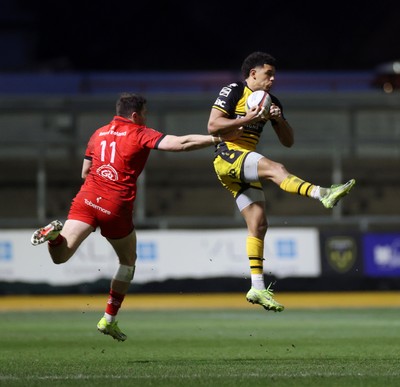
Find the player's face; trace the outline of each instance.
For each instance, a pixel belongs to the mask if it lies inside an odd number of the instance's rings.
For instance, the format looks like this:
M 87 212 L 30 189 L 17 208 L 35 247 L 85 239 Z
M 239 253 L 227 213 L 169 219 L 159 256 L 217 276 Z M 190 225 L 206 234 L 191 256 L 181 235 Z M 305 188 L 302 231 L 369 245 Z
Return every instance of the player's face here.
M 257 67 L 251 70 L 251 76 L 253 81 L 253 85 L 252 90 L 263 90 L 268 92 L 270 90 L 275 79 L 275 67 L 270 65 L 264 64 L 264 66 Z

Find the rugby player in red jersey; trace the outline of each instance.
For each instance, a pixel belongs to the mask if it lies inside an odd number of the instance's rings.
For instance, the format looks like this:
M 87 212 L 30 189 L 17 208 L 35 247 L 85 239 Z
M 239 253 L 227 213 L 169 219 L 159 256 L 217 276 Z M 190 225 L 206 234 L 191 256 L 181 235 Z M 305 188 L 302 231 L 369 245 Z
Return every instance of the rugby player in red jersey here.
M 133 222 L 133 208 L 137 190 L 137 179 L 144 168 L 151 150 L 157 150 L 177 152 L 194 150 L 217 144 L 225 139 L 240 137 L 241 127 L 231 135 L 223 138 L 219 136 L 192 134 L 181 136 L 167 135 L 146 126 L 146 98 L 135 94 L 123 93 L 116 102 L 116 115 L 110 123 L 96 130 L 90 139 L 85 154 L 82 171 L 83 184 L 72 202 L 67 219 L 64 225 L 57 219 L 34 232 L 31 238 L 32 245 L 38 245 L 48 241 L 48 249 L 54 264 L 66 263 L 73 255 L 84 240 L 98 227 L 115 251 L 119 260 L 119 266 L 111 281 L 110 291 L 105 313 L 97 325 L 99 331 L 110 336 L 119 341 L 124 341 L 127 337 L 120 329 L 115 319 L 134 276 L 136 257 L 136 235 Z

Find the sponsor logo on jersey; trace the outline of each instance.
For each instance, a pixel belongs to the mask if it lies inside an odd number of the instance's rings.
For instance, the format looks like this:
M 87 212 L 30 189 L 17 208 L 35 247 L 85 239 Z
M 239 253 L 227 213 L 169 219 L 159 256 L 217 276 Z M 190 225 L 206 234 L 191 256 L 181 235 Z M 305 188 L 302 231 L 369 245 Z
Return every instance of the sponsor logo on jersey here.
M 118 179 L 118 174 L 116 170 L 110 165 L 101 165 L 96 171 L 97 174 L 106 179 L 113 181 L 117 181 Z
M 110 135 L 121 136 L 126 136 L 127 132 L 126 131 L 122 132 L 117 132 L 111 129 L 109 130 L 104 132 L 100 132 L 99 135 L 100 136 Z
M 216 102 L 215 100 L 214 106 L 219 106 L 223 108 L 225 108 L 225 106 L 226 102 L 218 98 L 217 98 Z
M 219 95 L 224 97 L 228 97 L 232 90 L 230 87 L 223 87 L 220 92 Z

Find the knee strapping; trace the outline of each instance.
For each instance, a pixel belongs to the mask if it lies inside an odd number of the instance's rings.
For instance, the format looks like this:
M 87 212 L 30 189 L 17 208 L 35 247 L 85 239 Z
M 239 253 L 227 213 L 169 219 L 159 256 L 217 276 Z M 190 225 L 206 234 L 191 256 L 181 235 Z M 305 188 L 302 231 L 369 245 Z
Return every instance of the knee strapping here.
M 119 266 L 113 278 L 116 280 L 123 282 L 131 282 L 134 276 L 135 268 L 135 266 L 119 265 Z

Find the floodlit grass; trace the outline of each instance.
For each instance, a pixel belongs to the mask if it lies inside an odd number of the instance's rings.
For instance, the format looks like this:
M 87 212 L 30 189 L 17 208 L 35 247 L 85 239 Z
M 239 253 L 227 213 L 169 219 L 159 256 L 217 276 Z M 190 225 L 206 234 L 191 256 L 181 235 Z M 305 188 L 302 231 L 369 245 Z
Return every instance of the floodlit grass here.
M 316 386 L 320 387 L 331 386 L 400 386 L 400 309 L 287 310 L 279 314 L 271 313 L 255 306 L 254 310 L 138 311 L 120 311 L 120 327 L 128 336 L 127 342 L 120 343 L 96 331 L 96 324 L 102 313 L 54 312 L 0 312 L 0 385 L 9 386 L 205 386 Z

